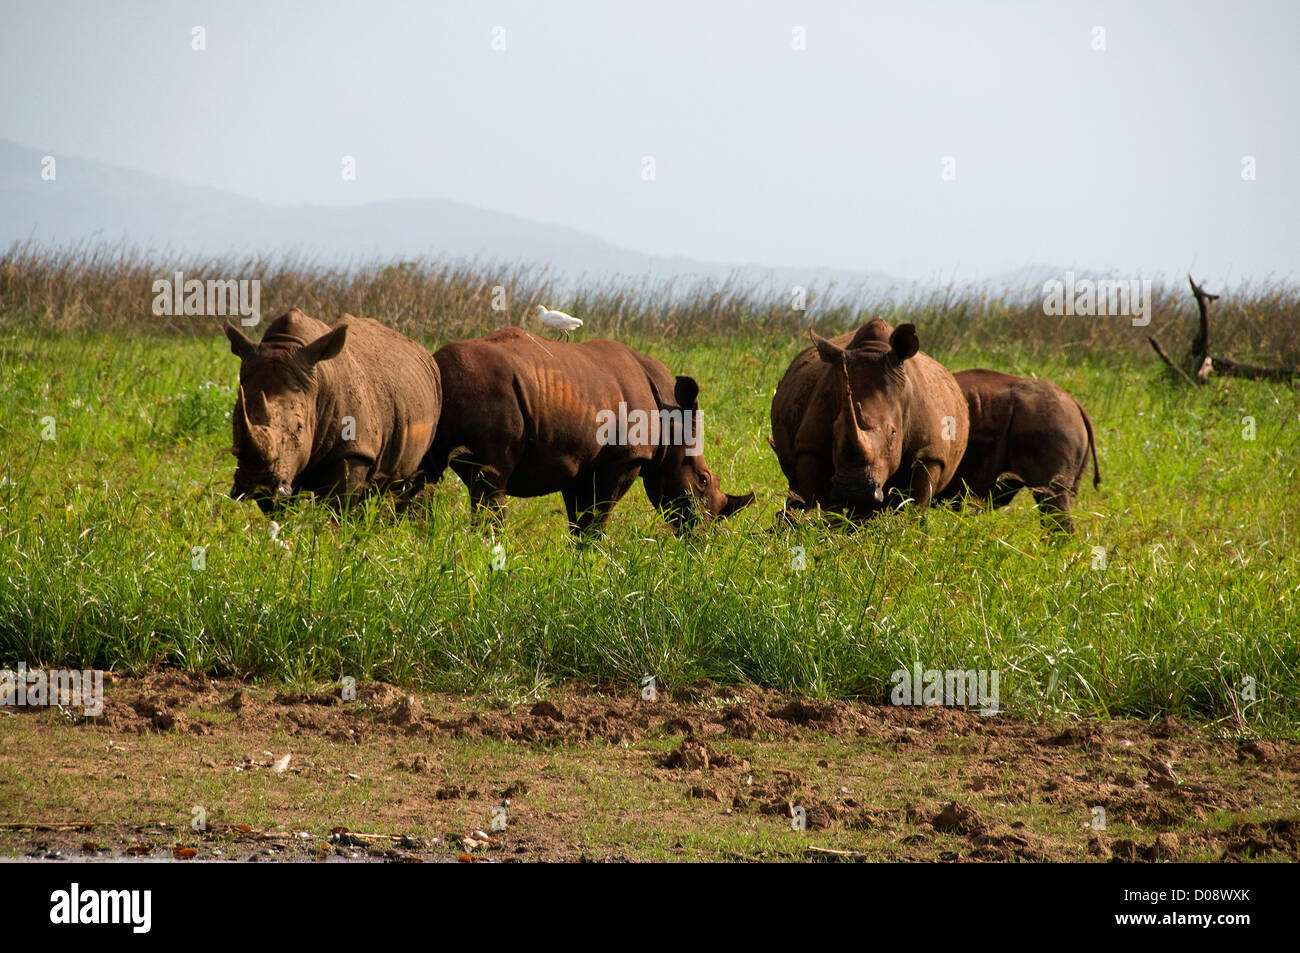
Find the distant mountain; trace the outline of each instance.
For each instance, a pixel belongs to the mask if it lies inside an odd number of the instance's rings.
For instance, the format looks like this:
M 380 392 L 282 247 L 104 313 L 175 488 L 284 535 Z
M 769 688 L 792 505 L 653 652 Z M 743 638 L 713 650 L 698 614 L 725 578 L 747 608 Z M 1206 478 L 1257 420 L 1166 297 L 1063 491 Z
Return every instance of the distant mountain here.
M 549 267 L 562 283 L 632 276 L 653 279 L 734 278 L 741 283 L 785 292 L 797 285 L 825 290 L 834 283 L 836 295 L 905 293 L 912 285 L 875 272 L 819 268 L 806 269 L 712 262 L 634 252 L 573 229 L 439 199 L 414 199 L 353 206 L 271 205 L 218 189 L 183 184 L 164 178 L 72 156 L 58 156 L 55 181 L 41 179 L 42 152 L 0 139 L 0 248 L 22 240 L 62 245 L 89 240 L 130 244 L 167 253 L 214 256 L 289 253 L 323 264 L 347 264 L 377 260 L 489 260 Z

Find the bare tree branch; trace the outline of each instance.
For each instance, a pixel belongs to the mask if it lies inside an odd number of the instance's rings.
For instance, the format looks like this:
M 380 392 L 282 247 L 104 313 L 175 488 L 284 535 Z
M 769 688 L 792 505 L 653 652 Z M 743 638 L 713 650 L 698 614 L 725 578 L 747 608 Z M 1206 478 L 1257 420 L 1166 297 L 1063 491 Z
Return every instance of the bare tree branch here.
M 1203 369 L 1204 359 L 1209 351 L 1208 302 L 1217 300 L 1219 296 L 1207 293 L 1194 280 L 1189 273 L 1188 280 L 1197 302 L 1200 316 L 1200 332 L 1198 337 L 1194 340 L 1192 349 L 1195 365 L 1198 369 L 1198 377 Z
M 1161 346 L 1154 336 L 1149 336 L 1148 340 L 1155 351 L 1168 366 L 1175 371 L 1186 380 L 1189 384 L 1196 385 L 1197 381 L 1193 380 L 1185 371 L 1171 360 Z
M 1294 377 L 1300 377 L 1300 367 L 1289 366 L 1267 367 L 1239 362 L 1229 358 L 1209 356 L 1207 360 L 1211 361 L 1215 372 L 1222 375 L 1255 380 L 1269 380 L 1286 381 Z
M 1194 378 L 1172 361 L 1152 335 L 1149 340 L 1153 348 L 1163 361 L 1191 383 L 1204 385 L 1212 374 L 1255 380 L 1287 381 L 1300 375 L 1300 368 L 1291 366 L 1268 367 L 1240 362 L 1230 358 L 1214 356 L 1209 351 L 1209 303 L 1218 300 L 1219 295 L 1206 292 L 1189 274 L 1188 280 L 1197 303 L 1199 314 L 1199 333 L 1192 343 L 1190 363 L 1194 373 Z

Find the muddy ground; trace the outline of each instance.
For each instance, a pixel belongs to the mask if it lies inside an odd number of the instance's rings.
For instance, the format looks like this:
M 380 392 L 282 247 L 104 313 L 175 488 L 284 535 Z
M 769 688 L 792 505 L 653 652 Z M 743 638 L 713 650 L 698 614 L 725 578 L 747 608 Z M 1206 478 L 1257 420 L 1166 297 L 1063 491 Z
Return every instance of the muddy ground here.
M 569 686 L 521 704 L 445 695 L 413 696 L 386 684 L 358 684 L 354 699 L 343 700 L 340 689 L 296 693 L 163 671 L 138 678 L 108 678 L 104 715 L 91 720 L 72 710 L 0 708 L 0 857 L 65 859 L 497 861 L 744 860 L 1159 861 L 1300 860 L 1300 743 L 1233 737 L 1176 721 L 1043 724 L 946 708 L 906 708 L 792 699 L 761 689 L 703 684 L 642 700 L 637 687 Z

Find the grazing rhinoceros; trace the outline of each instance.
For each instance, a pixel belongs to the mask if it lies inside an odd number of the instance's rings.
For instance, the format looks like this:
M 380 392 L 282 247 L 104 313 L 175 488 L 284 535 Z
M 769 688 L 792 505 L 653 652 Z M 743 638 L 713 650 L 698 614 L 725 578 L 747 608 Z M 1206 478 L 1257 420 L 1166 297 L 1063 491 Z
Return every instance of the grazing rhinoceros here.
M 916 503 L 923 514 L 933 495 L 949 484 L 965 449 L 968 431 L 968 407 L 951 372 L 922 352 L 912 323 L 893 328 L 877 318 L 856 331 L 827 340 L 810 331 L 814 344 L 796 356 L 775 392 L 772 409 L 773 447 L 789 484 L 789 505 L 795 508 L 819 507 L 854 518 L 866 517 L 884 508 L 892 490 Z
M 970 415 L 970 438 L 955 478 L 937 499 L 959 504 L 966 494 L 988 502 L 993 507 L 1005 506 L 1023 487 L 1029 487 L 1042 511 L 1047 528 L 1073 532 L 1071 511 L 1090 453 L 1094 470 L 1094 488 L 1101 483 L 1092 424 L 1089 416 L 1072 396 L 1049 381 L 1023 378 L 987 369 L 971 369 L 954 375 L 965 395 Z
M 571 343 L 539 339 L 519 328 L 508 328 L 479 338 L 452 342 L 433 354 L 441 372 L 444 407 L 431 458 L 450 467 L 467 484 L 472 510 L 499 516 L 507 496 L 531 497 L 561 492 L 574 535 L 599 532 L 615 504 L 640 476 L 651 503 L 677 528 L 688 527 L 701 517 L 726 517 L 753 501 L 753 494 L 734 496 L 724 493 L 702 457 L 698 387 L 690 377 L 673 377 L 662 363 L 610 339 Z
M 237 464 L 230 496 L 254 498 L 267 513 L 280 498 L 302 491 L 343 499 L 370 488 L 396 489 L 408 500 L 424 481 L 424 460 L 434 438 L 442 401 L 438 367 L 424 347 L 375 321 L 345 314 L 333 328 L 294 309 L 273 322 L 258 345 L 228 322 L 225 330 L 233 353 L 240 358 L 239 393 L 232 417 Z

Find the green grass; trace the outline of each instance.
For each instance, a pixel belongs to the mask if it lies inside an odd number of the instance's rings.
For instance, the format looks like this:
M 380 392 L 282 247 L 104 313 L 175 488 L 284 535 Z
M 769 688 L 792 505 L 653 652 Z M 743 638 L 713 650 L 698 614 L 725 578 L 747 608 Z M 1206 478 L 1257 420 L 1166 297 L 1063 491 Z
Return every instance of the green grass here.
M 896 668 L 999 669 L 1002 710 L 1022 715 L 1177 716 L 1234 725 L 1235 707 L 1255 731 L 1292 732 L 1300 722 L 1300 658 L 1296 630 L 1300 394 L 1285 385 L 1222 380 L 1198 391 L 1168 381 L 1151 358 L 1045 356 L 1008 349 L 935 354 L 955 369 L 982 364 L 1051 378 L 1077 396 L 1095 420 L 1104 483 L 1081 493 L 1078 536 L 1061 543 L 1044 539 L 1028 496 L 995 513 L 933 511 L 924 525 L 901 513 L 851 534 L 813 522 L 792 531 L 774 529 L 785 486 L 766 440 L 771 393 L 802 340 L 794 333 L 624 338 L 701 382 L 708 462 L 731 493 L 755 489 L 759 501 L 733 520 L 678 539 L 651 511 L 639 484 L 616 509 L 605 539 L 581 550 L 570 543 L 559 497 L 513 501 L 503 534 L 508 568 L 492 571 L 491 539 L 469 527 L 464 489 L 450 472 L 418 511 L 398 520 L 385 500 L 373 500 L 342 518 L 307 500 L 279 519 L 289 550 L 275 544 L 258 509 L 226 499 L 234 462 L 226 452 L 237 364 L 221 337 L 88 333 L 41 334 L 19 328 L 0 335 L 0 664 L 140 670 L 162 663 L 200 672 L 305 684 L 350 676 L 434 689 L 527 696 L 560 679 L 635 682 L 648 673 L 669 688 L 702 678 L 753 682 L 802 694 L 886 701 Z M 793 546 L 806 547 L 807 570 L 792 570 Z M 1256 701 L 1239 697 L 1245 678 L 1254 680 Z M 1106 547 L 1105 568 L 1094 568 L 1094 547 Z M 1255 440 L 1242 438 L 1247 416 L 1255 418 Z M 51 416 L 56 439 L 41 439 Z

